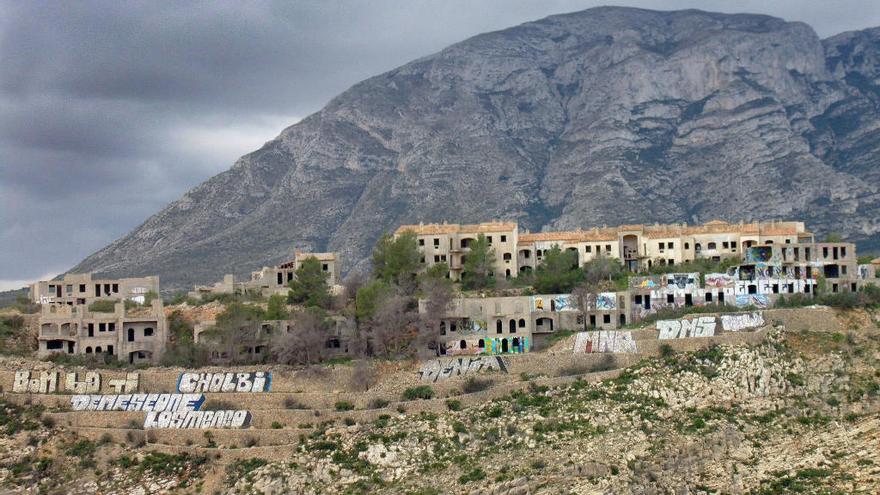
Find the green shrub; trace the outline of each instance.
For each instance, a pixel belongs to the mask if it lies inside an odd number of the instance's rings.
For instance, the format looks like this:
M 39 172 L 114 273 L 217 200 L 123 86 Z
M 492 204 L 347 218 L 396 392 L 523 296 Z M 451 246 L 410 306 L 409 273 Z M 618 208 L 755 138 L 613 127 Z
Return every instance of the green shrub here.
M 88 306 L 88 311 L 92 312 L 103 313 L 113 313 L 115 309 L 116 300 L 99 300 L 94 302 Z
M 460 411 L 462 406 L 461 407 L 461 402 L 458 400 L 453 400 L 451 399 L 446 401 L 446 405 L 449 410 L 452 411 Z
M 350 402 L 346 401 L 337 401 L 334 406 L 337 411 L 349 411 L 354 409 L 354 405 Z
M 462 391 L 467 394 L 472 393 L 479 392 L 487 389 L 492 386 L 492 381 L 488 380 L 478 379 L 474 377 L 470 377 L 462 384 Z
M 280 422 L 274 421 L 273 423 L 272 421 L 271 428 L 274 429 L 282 429 L 283 427 L 283 426 Z
M 412 387 L 406 389 L 403 394 L 403 400 L 409 401 L 419 399 L 425 399 L 425 400 L 433 398 L 434 392 L 431 386 L 425 385 L 420 386 Z
M 379 409 L 384 408 L 388 406 L 390 402 L 387 400 L 381 398 L 377 398 L 372 400 L 369 404 L 369 409 Z
M 473 481 L 477 481 L 485 479 L 486 475 L 484 471 L 480 468 L 475 468 L 470 471 L 460 476 L 458 480 L 460 484 L 465 484 Z

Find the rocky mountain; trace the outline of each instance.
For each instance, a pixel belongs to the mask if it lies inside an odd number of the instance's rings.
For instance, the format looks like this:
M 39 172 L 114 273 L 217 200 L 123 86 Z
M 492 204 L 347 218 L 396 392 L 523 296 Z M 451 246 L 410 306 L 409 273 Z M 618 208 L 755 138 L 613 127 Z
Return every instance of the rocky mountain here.
M 837 232 L 852 240 L 870 241 L 880 229 L 880 29 L 846 33 L 822 41 L 809 26 L 760 15 L 726 15 L 693 10 L 669 12 L 603 7 L 544 19 L 500 31 L 479 35 L 356 85 L 222 173 L 191 190 L 129 234 L 84 260 L 73 271 L 91 270 L 117 275 L 143 273 L 160 274 L 167 289 L 212 280 L 228 272 L 242 273 L 287 258 L 294 248 L 341 251 L 346 269 L 363 268 L 374 239 L 402 223 L 425 221 L 477 222 L 495 218 L 514 219 L 528 229 L 586 227 L 607 224 L 711 220 L 803 219 L 818 233 Z

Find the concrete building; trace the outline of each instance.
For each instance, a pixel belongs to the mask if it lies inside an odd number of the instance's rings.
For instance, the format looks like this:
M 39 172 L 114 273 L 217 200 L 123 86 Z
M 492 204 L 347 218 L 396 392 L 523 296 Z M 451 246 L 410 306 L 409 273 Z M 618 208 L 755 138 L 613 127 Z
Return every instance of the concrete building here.
M 742 256 L 744 248 L 757 245 L 811 243 L 815 239 L 802 222 L 776 222 L 731 223 L 720 221 L 713 221 L 694 226 L 683 224 L 627 225 L 570 231 L 530 233 L 520 233 L 516 223 L 495 221 L 473 225 L 443 224 L 404 225 L 397 229 L 396 235 L 408 231 L 416 233 L 423 262 L 426 267 L 439 262 L 449 263 L 451 279 L 459 280 L 462 267 L 462 259 L 466 257 L 469 243 L 481 233 L 485 234 L 496 252 L 498 276 L 514 277 L 521 273 L 533 270 L 540 264 L 545 252 L 555 246 L 578 254 L 578 264 L 583 264 L 600 255 L 616 258 L 630 271 L 646 270 L 657 264 L 673 265 L 702 258 L 717 260 L 728 257 Z
M 264 320 L 255 328 L 241 328 L 237 340 L 233 346 L 217 346 L 218 340 L 213 332 L 216 327 L 216 321 L 202 321 L 197 323 L 194 328 L 194 341 L 199 344 L 206 344 L 210 349 L 210 360 L 212 364 L 228 364 L 234 362 L 264 362 L 269 359 L 271 345 L 273 340 L 294 331 L 295 325 L 295 320 Z M 341 316 L 330 316 L 331 321 L 324 344 L 324 355 L 329 358 L 347 356 L 354 350 L 351 344 L 356 332 L 354 319 Z M 237 354 L 234 360 L 232 354 Z
M 29 294 L 31 301 L 38 304 L 88 305 L 99 300 L 128 300 L 142 304 L 147 293 L 151 292 L 159 295 L 159 278 L 155 276 L 136 278 L 110 279 L 93 279 L 91 272 L 82 274 L 66 274 L 62 280 L 42 281 L 31 284 Z
M 303 262 L 310 258 L 316 258 L 321 264 L 322 270 L 328 275 L 327 283 L 331 290 L 341 281 L 340 260 L 337 253 L 303 253 L 297 250 L 293 258 L 277 266 L 271 267 L 264 267 L 260 270 L 252 272 L 249 280 L 236 283 L 234 275 L 230 274 L 225 275 L 222 281 L 209 285 L 203 285 L 195 286 L 193 291 L 188 293 L 189 297 L 199 298 L 204 295 L 243 293 L 249 291 L 255 291 L 266 297 L 276 294 L 286 294 L 289 288 L 288 284 L 295 278 L 295 272 L 301 267 Z
M 117 302 L 113 312 L 107 313 L 89 311 L 86 305 L 71 305 L 43 304 L 39 318 L 38 353 L 39 357 L 47 357 L 55 353 L 91 356 L 111 356 L 115 359 L 133 364 L 142 363 L 158 363 L 165 350 L 168 335 L 167 324 L 161 299 L 154 299 L 150 306 L 133 308 L 126 311 L 124 302 Z
M 395 236 L 410 231 L 416 234 L 422 262 L 426 268 L 438 263 L 446 263 L 450 268 L 450 277 L 454 280 L 460 280 L 470 244 L 483 234 L 496 253 L 497 276 L 517 276 L 516 250 L 518 243 L 518 225 L 514 222 L 495 222 L 468 225 L 456 224 L 432 224 L 404 225 L 397 229 Z

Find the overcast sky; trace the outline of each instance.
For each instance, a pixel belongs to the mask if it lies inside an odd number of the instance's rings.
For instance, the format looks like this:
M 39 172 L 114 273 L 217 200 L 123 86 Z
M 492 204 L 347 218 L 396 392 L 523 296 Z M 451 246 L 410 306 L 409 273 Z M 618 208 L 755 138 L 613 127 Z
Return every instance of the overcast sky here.
M 133 228 L 188 189 L 228 167 L 242 154 L 252 151 L 354 83 L 478 33 L 499 29 L 547 16 L 607 4 L 588 0 L 398 1 L 230 2 L 49 2 L 0 0 L 0 290 L 21 286 L 31 280 L 58 274 Z M 696 7 L 711 11 L 764 13 L 810 24 L 823 38 L 844 31 L 880 25 L 880 0 L 752 1 L 630 1 L 624 5 L 667 10 Z

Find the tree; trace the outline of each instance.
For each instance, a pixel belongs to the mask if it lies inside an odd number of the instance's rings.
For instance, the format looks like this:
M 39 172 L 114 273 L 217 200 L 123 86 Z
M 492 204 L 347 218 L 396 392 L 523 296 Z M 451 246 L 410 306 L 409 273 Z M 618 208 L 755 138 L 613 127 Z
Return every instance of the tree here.
M 162 366 L 203 366 L 208 363 L 209 353 L 205 346 L 194 343 L 193 327 L 192 323 L 186 319 L 180 310 L 175 310 L 167 318 L 169 333 L 169 341 L 161 360 Z
M 240 355 L 243 347 L 255 345 L 259 328 L 265 316 L 265 312 L 258 306 L 236 302 L 227 306 L 224 311 L 217 315 L 215 327 L 202 333 L 205 340 L 209 342 L 209 346 L 228 355 L 232 362 L 242 362 Z
M 289 333 L 277 335 L 271 344 L 271 352 L 274 361 L 281 364 L 300 365 L 318 362 L 324 358 L 326 353 L 326 343 L 329 327 L 326 315 L 321 309 L 314 307 L 309 307 L 292 315 L 293 324 Z
M 355 306 L 355 315 L 358 322 L 363 323 L 368 322 L 374 315 L 382 299 L 393 290 L 387 283 L 381 280 L 375 280 L 360 288 L 357 292 Z
M 832 232 L 827 234 L 824 242 L 835 243 L 843 242 L 843 239 L 841 235 L 837 233 Z
M 572 290 L 572 297 L 582 317 L 584 330 L 586 329 L 589 310 L 595 308 L 598 293 L 615 290 L 614 278 L 618 277 L 622 272 L 622 267 L 615 259 L 601 255 L 584 264 L 581 270 L 581 281 Z
M 557 246 L 553 246 L 550 250 L 545 251 L 543 260 L 536 269 L 533 283 L 535 290 L 539 293 L 552 294 L 570 292 L 577 284 L 583 280 L 584 274 L 578 266 L 578 253 L 569 250 L 563 251 Z
M 470 290 L 491 287 L 494 283 L 494 275 L 496 255 L 495 251 L 489 244 L 487 239 L 484 234 L 479 234 L 477 239 L 471 242 L 463 264 L 463 271 L 462 286 L 466 289 Z
M 453 295 L 453 284 L 446 276 L 449 269 L 445 263 L 439 263 L 431 267 L 423 276 L 421 282 L 421 292 L 425 302 L 425 310 L 421 315 L 421 330 L 419 335 L 418 344 L 418 349 L 436 349 L 439 336 L 439 330 L 442 319 L 446 316 L 448 307 Z
M 270 320 L 284 320 L 288 319 L 289 315 L 286 304 L 286 300 L 281 294 L 274 294 L 268 298 L 267 310 L 265 315 L 265 319 Z
M 412 298 L 400 294 L 390 293 L 381 299 L 369 324 L 372 347 L 376 353 L 386 357 L 399 357 L 411 351 L 411 345 L 418 332 L 417 330 L 418 314 Z
M 381 236 L 373 249 L 372 258 L 373 271 L 374 277 L 387 283 L 397 285 L 406 289 L 411 286 L 416 274 L 419 270 L 421 254 L 418 249 L 418 244 L 416 234 L 410 231 L 406 231 L 395 237 L 386 233 Z
M 323 271 L 321 263 L 315 257 L 308 257 L 302 263 L 295 273 L 295 278 L 289 284 L 290 290 L 287 298 L 289 303 L 302 303 L 310 307 L 315 307 L 326 308 L 330 301 L 329 289 L 327 282 L 329 274 Z

